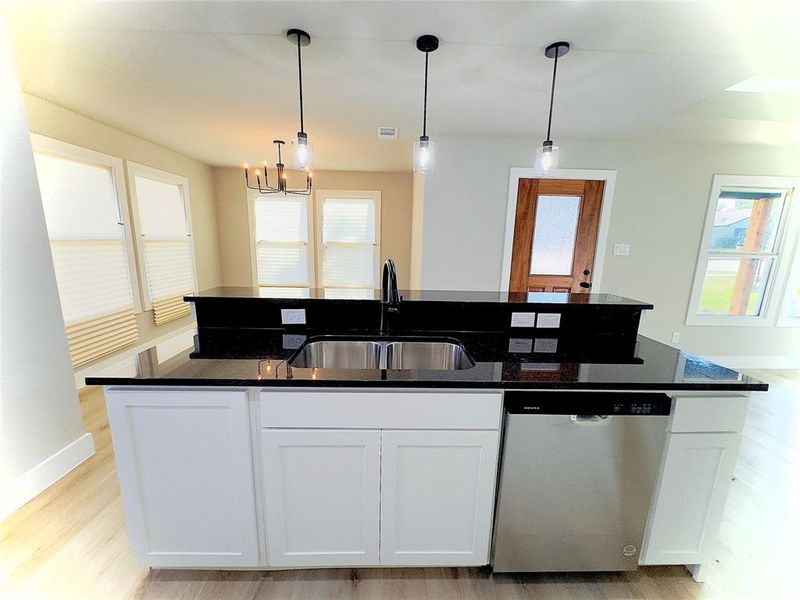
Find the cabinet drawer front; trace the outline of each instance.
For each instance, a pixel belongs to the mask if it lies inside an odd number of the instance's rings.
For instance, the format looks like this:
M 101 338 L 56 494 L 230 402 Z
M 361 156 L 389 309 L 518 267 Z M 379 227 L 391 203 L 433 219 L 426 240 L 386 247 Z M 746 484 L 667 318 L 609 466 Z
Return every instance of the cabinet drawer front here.
M 749 398 L 745 396 L 734 397 L 681 397 L 676 399 L 670 424 L 669 431 L 677 433 L 684 432 L 688 433 L 697 432 L 740 432 L 743 427 Z
M 496 430 L 500 427 L 502 407 L 502 393 L 410 392 L 356 391 L 284 391 L 262 390 L 260 397 L 262 427 L 378 429 L 485 429 Z

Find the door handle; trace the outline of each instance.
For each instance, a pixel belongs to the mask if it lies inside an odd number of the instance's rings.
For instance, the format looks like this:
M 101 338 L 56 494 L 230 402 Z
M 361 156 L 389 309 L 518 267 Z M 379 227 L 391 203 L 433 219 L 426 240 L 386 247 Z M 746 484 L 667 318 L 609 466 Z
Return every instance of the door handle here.
M 579 283 L 579 286 L 584 289 L 589 289 L 592 287 L 592 283 L 588 281 L 584 281 Z M 591 271 L 589 269 L 585 269 L 582 273 L 585 277 L 586 276 L 590 275 Z
M 592 415 L 576 414 L 570 416 L 570 421 L 576 424 L 587 424 L 600 423 L 604 422 L 608 419 L 608 415 Z

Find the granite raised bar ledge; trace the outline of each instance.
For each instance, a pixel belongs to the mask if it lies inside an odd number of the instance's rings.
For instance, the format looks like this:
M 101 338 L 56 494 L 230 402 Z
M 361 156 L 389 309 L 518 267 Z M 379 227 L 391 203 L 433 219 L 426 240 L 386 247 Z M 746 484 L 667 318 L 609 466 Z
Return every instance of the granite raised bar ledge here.
M 543 305 L 598 305 L 608 307 L 635 307 L 641 310 L 648 310 L 654 308 L 652 304 L 611 294 L 596 294 L 536 292 L 465 291 L 460 290 L 399 290 L 403 301 L 502 303 Z M 271 288 L 220 286 L 184 296 L 184 300 L 191 302 L 214 298 L 241 298 L 279 300 L 295 299 L 300 300 L 321 300 L 380 301 L 380 289 L 371 290 L 367 289 L 349 290 L 327 288 Z

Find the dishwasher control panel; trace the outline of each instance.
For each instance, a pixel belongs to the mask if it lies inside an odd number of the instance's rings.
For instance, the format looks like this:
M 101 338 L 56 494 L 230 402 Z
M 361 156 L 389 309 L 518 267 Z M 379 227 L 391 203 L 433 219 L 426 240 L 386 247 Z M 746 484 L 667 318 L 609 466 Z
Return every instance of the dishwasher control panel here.
M 592 392 L 576 392 L 570 391 L 558 392 L 506 391 L 505 396 L 505 411 L 510 414 L 573 415 L 577 414 L 588 415 L 651 416 L 665 416 L 670 414 L 671 398 L 666 394 L 658 393 Z

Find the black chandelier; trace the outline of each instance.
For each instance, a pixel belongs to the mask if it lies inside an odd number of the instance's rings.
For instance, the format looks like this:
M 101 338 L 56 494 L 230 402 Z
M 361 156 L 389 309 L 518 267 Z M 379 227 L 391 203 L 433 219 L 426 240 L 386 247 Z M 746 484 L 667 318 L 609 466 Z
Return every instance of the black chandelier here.
M 255 169 L 256 186 L 251 185 L 249 177 L 249 167 L 247 163 L 244 164 L 244 175 L 247 188 L 263 194 L 277 193 L 303 195 L 310 195 L 312 187 L 312 177 L 311 168 L 313 153 L 312 145 L 304 129 L 302 62 L 301 48 L 310 45 L 312 39 L 308 33 L 299 29 L 288 29 L 287 34 L 288 40 L 297 47 L 298 73 L 300 130 L 292 141 L 293 168 L 306 171 L 306 187 L 302 189 L 288 189 L 286 168 L 282 161 L 282 147 L 286 143 L 282 140 L 272 140 L 278 151 L 278 160 L 276 164 L 277 176 L 277 181 L 275 185 L 269 185 L 268 164 L 266 159 L 263 163 L 263 186 L 261 179 L 261 170 Z

